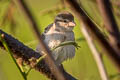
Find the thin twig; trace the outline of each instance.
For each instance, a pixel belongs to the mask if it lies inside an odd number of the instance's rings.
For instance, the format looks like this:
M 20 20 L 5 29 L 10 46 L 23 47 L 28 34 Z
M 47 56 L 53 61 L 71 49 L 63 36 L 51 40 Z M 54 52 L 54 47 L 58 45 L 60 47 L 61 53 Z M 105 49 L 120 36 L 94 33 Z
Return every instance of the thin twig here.
M 66 41 L 64 42 L 63 42 L 51 49 L 53 51 L 58 48 L 63 46 L 70 45 L 74 45 L 77 49 L 81 47 L 74 41 Z
M 104 64 L 102 59 L 101 58 L 100 54 L 95 46 L 93 41 L 92 38 L 91 38 L 89 33 L 84 25 L 85 24 L 81 24 L 81 28 L 84 35 L 88 44 L 88 45 L 90 48 L 92 52 L 92 54 L 96 62 L 100 75 L 102 80 L 109 80 L 108 77 L 107 72 L 106 72 Z
M 120 71 L 120 56 L 119 52 L 115 50 L 113 46 L 112 47 L 111 43 L 108 42 L 100 31 L 97 27 L 89 18 L 80 6 L 77 2 L 76 0 L 66 0 L 66 2 L 70 7 L 79 20 L 85 25 L 90 32 L 91 32 L 92 36 L 94 36 L 100 44 L 102 49 L 106 51 L 105 53 L 106 53 L 115 64 L 119 71 Z

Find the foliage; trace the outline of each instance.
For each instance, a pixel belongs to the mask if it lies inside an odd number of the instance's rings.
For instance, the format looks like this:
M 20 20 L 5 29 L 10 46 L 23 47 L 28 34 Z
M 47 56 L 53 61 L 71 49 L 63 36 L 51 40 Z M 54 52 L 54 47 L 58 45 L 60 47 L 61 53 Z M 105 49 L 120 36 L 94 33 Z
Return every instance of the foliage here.
M 74 30 L 77 43 L 82 47 L 77 50 L 76 51 L 76 56 L 71 60 L 69 60 L 63 63 L 65 68 L 69 73 L 73 75 L 80 80 L 101 80 L 100 77 L 96 64 L 91 54 L 91 52 L 85 40 L 83 35 L 82 35 L 81 31 L 79 31 L 80 22 L 75 18 L 77 25 Z M 9 0 L 0 0 L 0 28 L 9 33 L 24 43 L 30 43 L 34 41 L 34 43 L 28 46 L 33 48 L 34 50 L 38 42 L 36 41 L 34 36 L 29 28 L 29 24 L 26 21 L 24 16 L 23 16 L 21 11 L 12 3 L 12 10 L 14 11 L 10 12 L 11 11 L 7 12 L 7 11 L 10 7 L 11 1 Z M 54 18 L 55 15 L 60 11 L 65 10 L 69 10 L 62 7 L 60 6 L 62 6 L 59 0 L 52 0 L 48 2 L 48 0 L 34 0 L 36 1 L 31 0 L 27 0 L 28 4 L 36 17 L 37 17 L 37 21 L 40 26 L 43 26 L 38 28 L 42 30 L 43 33 L 44 28 L 49 24 L 53 22 Z M 0 70 L 2 70 L 2 72 L 0 72 L 0 80 L 22 80 L 22 77 L 18 71 L 15 65 L 11 60 L 11 59 L 6 52 L 0 49 Z M 104 32 L 104 25 L 102 21 L 102 19 L 98 10 L 97 4 L 96 4 L 95 0 L 79 0 L 79 2 L 89 15 L 94 22 L 98 25 L 102 32 L 103 30 Z M 111 79 L 112 80 L 119 80 L 120 78 L 118 74 L 117 76 L 115 75 L 119 73 L 117 71 L 115 68 L 106 56 L 103 54 L 103 58 L 105 65 L 106 68 Z M 48 80 L 44 76 L 34 70 L 32 70 L 30 74 L 28 76 L 28 80 Z M 118 0 L 111 0 L 113 4 L 113 9 L 117 22 L 119 22 L 119 13 L 120 13 L 119 8 L 119 4 L 115 4 L 117 3 L 116 1 Z M 48 10 L 51 10 L 54 9 L 52 12 L 48 12 Z M 15 74 L 11 74 L 11 72 L 13 73 Z M 101 52 L 101 49 L 99 49 L 100 51 Z M 105 33 L 107 33 L 106 30 Z M 10 14 L 12 15 L 7 15 Z M 9 68 L 8 66 L 9 64 Z M 118 1 L 119 3 L 119 0 Z M 58 8 L 55 8 L 56 7 Z M 119 23 L 118 24 L 120 25 Z

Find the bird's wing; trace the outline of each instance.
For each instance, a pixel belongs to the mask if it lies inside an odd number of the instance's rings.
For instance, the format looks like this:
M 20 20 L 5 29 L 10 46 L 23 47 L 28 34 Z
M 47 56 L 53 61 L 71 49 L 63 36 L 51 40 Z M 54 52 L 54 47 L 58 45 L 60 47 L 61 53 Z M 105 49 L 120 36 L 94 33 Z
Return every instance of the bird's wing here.
M 42 39 L 44 40 L 45 39 L 45 35 L 53 25 L 53 23 L 52 23 L 47 26 L 42 34 Z
M 49 24 L 45 29 L 44 33 L 47 33 L 49 30 L 53 25 L 53 23 L 51 24 Z
M 45 40 L 45 35 L 53 25 L 53 23 L 52 23 L 48 25 L 45 29 L 41 36 L 43 41 Z M 37 50 L 35 51 L 40 53 L 40 45 L 37 45 L 36 49 Z

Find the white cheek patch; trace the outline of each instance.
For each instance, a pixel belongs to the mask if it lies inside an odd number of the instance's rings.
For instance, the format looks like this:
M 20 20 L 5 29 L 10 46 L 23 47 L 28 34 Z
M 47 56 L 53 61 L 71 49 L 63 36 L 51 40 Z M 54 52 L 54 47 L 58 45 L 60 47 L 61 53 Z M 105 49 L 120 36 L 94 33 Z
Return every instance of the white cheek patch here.
M 70 25 L 68 23 L 60 22 L 59 21 L 59 25 L 62 27 L 68 28 L 67 27 Z
M 65 25 L 66 28 L 69 26 L 67 22 Z
M 67 26 L 65 23 L 61 22 L 59 22 L 59 25 L 62 26 Z
M 71 27 L 75 24 L 70 23 L 72 24 L 70 25 L 73 25 L 71 26 L 69 26 L 69 23 L 59 22 L 58 25 L 59 23 L 59 27 L 61 30 L 65 30 L 72 31 L 74 27 Z

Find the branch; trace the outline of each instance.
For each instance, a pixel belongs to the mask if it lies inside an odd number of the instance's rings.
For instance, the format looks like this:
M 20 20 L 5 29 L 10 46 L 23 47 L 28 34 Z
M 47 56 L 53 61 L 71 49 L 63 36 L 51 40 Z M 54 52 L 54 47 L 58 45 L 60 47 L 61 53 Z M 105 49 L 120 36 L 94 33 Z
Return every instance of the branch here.
M 111 11 L 112 6 L 110 2 L 110 0 L 96 0 L 100 11 L 103 18 L 104 22 L 106 28 L 109 33 L 108 37 L 109 37 L 111 43 L 115 48 L 116 46 L 116 49 L 120 50 L 120 35 L 117 23 L 116 23 L 112 10 Z
M 44 60 L 41 60 L 37 65 L 33 67 L 34 64 L 36 64 L 36 62 L 33 63 L 33 60 L 30 59 L 34 59 L 35 60 L 40 59 L 38 58 L 42 56 L 40 54 L 36 52 L 32 49 L 26 46 L 22 43 L 16 39 L 6 33 L 1 30 L 0 29 L 0 34 L 4 34 L 4 38 L 12 52 L 14 57 L 17 59 L 21 58 L 23 61 L 24 62 L 31 67 L 32 67 L 36 70 L 47 76 L 49 78 L 53 80 L 57 79 L 55 77 L 51 72 L 49 68 L 45 62 Z M 64 67 L 60 67 L 64 75 L 65 76 L 66 76 L 68 80 L 77 80 L 73 77 L 62 68 Z M 0 40 L 0 46 L 2 49 L 6 49 L 3 47 L 3 45 Z
M 38 28 L 40 26 L 38 26 L 36 21 L 33 15 L 32 14 L 32 13 L 29 8 L 26 4 L 24 0 L 13 0 L 16 4 L 23 12 L 27 19 L 30 25 L 30 26 L 34 33 L 39 42 L 40 47 L 42 51 L 40 51 L 44 53 L 42 54 L 47 54 L 47 55 L 44 59 L 47 64 L 49 67 L 52 73 L 53 73 L 57 80 L 65 80 L 65 76 L 63 74 L 60 70 L 58 66 L 56 64 L 54 59 L 52 55 L 52 53 L 49 49 L 45 44 L 42 39 L 41 36 L 40 32 Z
M 120 56 L 119 52 L 115 50 L 113 46 L 110 44 L 112 43 L 110 43 L 105 39 L 103 35 L 97 27 L 91 20 L 79 5 L 76 0 L 66 0 L 66 2 L 70 7 L 75 14 L 78 18 L 86 27 L 91 33 L 93 37 L 94 36 L 95 37 L 101 46 L 101 48 L 102 48 L 107 52 L 105 52 L 115 64 L 119 71 L 120 71 Z
M 107 73 L 105 69 L 105 67 L 102 59 L 101 56 L 96 47 L 94 44 L 92 37 L 91 38 L 88 30 L 87 32 L 86 26 L 85 28 L 84 24 L 80 24 L 82 25 L 81 28 L 84 35 L 88 44 L 88 45 L 90 48 L 92 52 L 92 54 L 96 62 L 100 75 L 102 80 L 109 80 Z

